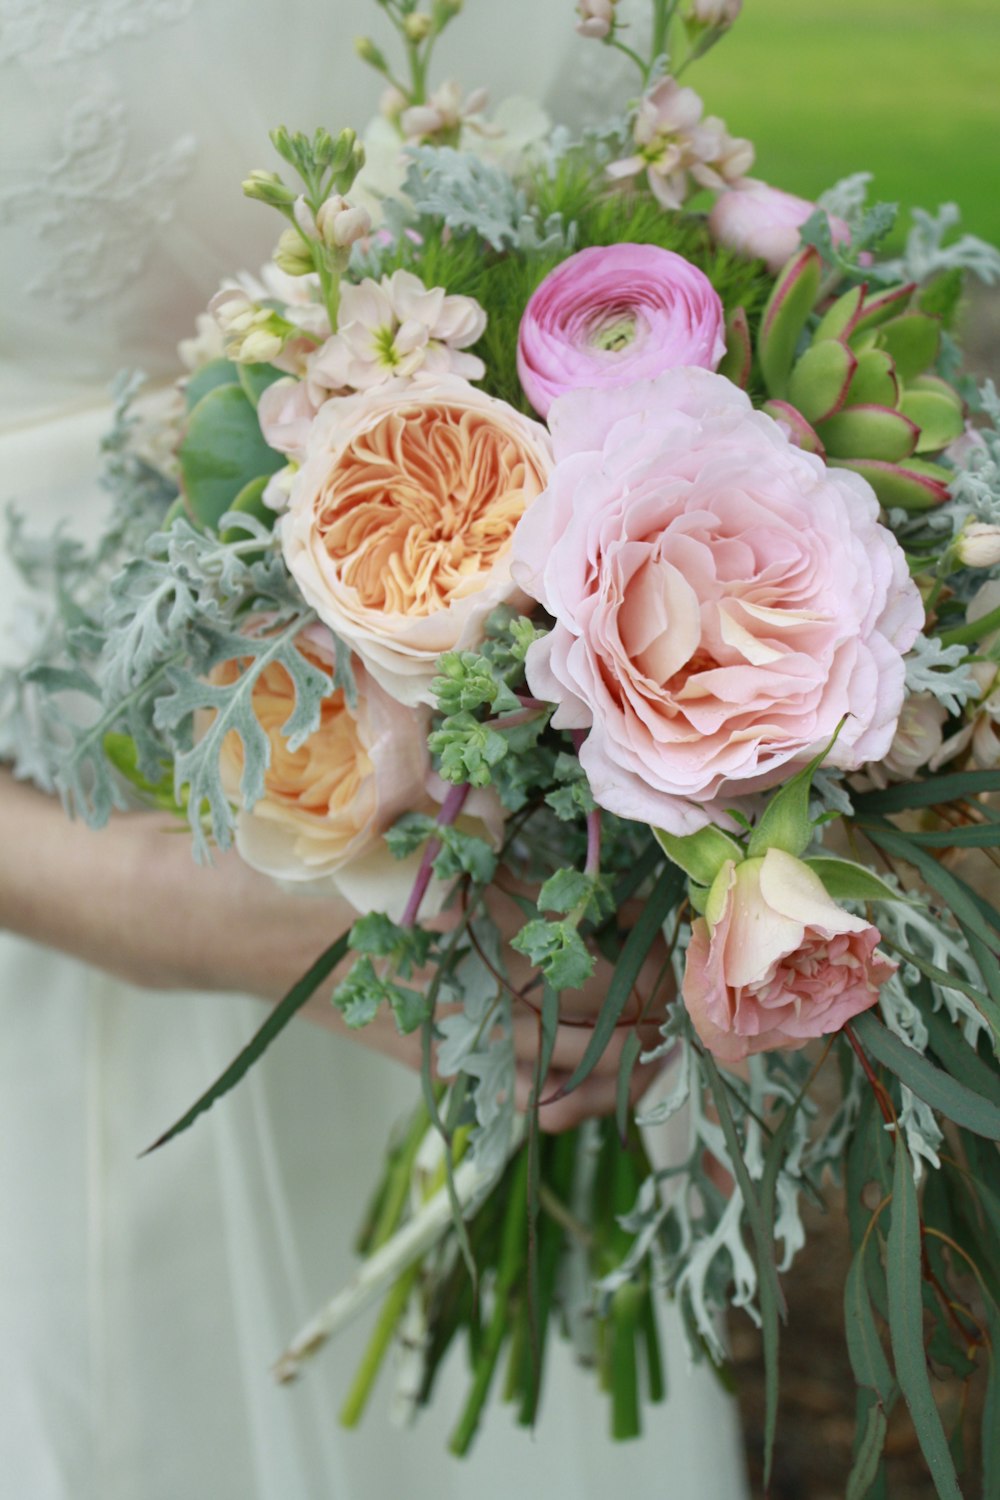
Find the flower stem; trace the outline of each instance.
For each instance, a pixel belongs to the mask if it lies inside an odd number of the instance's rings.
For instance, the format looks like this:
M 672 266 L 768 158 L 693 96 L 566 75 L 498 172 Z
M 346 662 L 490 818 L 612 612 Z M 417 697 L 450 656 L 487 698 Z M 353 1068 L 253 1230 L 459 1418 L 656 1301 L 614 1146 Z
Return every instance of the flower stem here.
M 416 922 L 422 902 L 432 878 L 434 861 L 441 849 L 441 842 L 431 838 L 426 845 L 416 878 L 400 922 L 401 927 L 412 927 Z M 454 823 L 460 814 L 471 789 L 467 782 L 449 789 L 436 821 L 439 827 L 445 827 Z
M 362 1417 L 376 1379 L 392 1341 L 395 1330 L 403 1314 L 420 1271 L 420 1263 L 415 1263 L 406 1270 L 389 1290 L 379 1314 L 372 1336 L 340 1412 L 340 1422 L 344 1427 L 355 1428 Z

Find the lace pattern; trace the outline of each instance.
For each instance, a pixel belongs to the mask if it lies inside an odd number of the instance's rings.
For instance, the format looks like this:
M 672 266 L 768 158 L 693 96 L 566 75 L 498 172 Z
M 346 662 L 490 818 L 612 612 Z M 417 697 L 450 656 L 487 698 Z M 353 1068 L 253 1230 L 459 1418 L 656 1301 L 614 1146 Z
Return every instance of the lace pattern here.
M 0 0 L 0 63 L 40 54 L 47 63 L 63 63 L 85 55 L 98 53 L 119 40 L 144 35 L 156 28 L 183 19 L 192 9 L 195 0 Z

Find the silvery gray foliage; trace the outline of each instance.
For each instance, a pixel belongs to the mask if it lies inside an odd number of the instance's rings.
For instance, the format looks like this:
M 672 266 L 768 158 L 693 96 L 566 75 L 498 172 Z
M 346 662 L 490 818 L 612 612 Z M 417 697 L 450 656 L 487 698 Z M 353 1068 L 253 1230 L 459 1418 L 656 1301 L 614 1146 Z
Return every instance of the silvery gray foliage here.
M 956 473 L 950 484 L 954 505 L 950 508 L 953 513 L 956 533 L 970 514 L 974 520 L 991 524 L 1000 524 L 1000 397 L 993 382 L 989 380 L 978 390 L 978 407 L 987 419 L 987 424 L 978 428 L 976 439 L 969 441 L 960 460 L 956 462 Z
M 840 180 L 818 197 L 817 206 L 824 209 L 828 214 L 842 218 L 852 227 L 860 223 L 866 208 L 869 189 L 873 178 L 873 173 L 862 171 L 850 175 Z
M 473 230 L 497 251 L 514 248 L 519 242 L 520 225 L 530 212 L 526 194 L 501 167 L 470 152 L 463 152 L 450 147 L 415 146 L 406 153 L 411 161 L 403 189 L 418 217 L 427 216 L 438 220 L 454 231 Z
M 932 694 L 951 714 L 957 714 L 968 701 L 979 697 L 980 689 L 967 662 L 969 654 L 967 647 L 958 644 L 944 646 L 937 637 L 919 635 L 905 661 L 907 690 L 911 694 L 926 692 Z
M 474 922 L 474 937 L 489 962 L 471 945 L 454 972 L 454 990 L 462 1008 L 435 1022 L 441 1038 L 436 1055 L 439 1074 L 447 1079 L 464 1073 L 472 1082 L 470 1091 L 476 1122 L 470 1137 L 470 1148 L 493 1181 L 502 1172 L 508 1158 L 514 1120 L 515 1063 L 509 994 L 499 983 L 493 970 L 502 972 L 500 933 L 493 922 L 483 916 Z
M 886 262 L 884 269 L 903 280 L 923 283 L 946 270 L 958 269 L 971 272 L 985 283 L 991 285 L 1000 280 L 1000 250 L 975 235 L 964 234 L 949 244 L 944 243 L 945 239 L 960 223 L 960 211 L 955 203 L 946 203 L 939 206 L 936 215 L 918 207 L 912 211 L 913 224 L 908 235 L 903 255 L 898 259 Z

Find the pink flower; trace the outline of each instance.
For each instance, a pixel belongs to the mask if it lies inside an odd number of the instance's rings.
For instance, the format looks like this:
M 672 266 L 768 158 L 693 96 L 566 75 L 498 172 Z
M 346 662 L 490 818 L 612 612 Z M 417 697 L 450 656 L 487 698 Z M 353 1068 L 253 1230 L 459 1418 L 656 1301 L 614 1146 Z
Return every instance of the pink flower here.
M 852 1018 L 876 1003 L 880 987 L 898 966 L 876 949 L 881 935 L 873 925 L 837 907 L 812 869 L 786 852 L 771 847 L 764 856 L 737 864 L 728 861 L 711 892 L 708 916 L 694 920 L 681 993 L 696 1032 L 708 1049 L 725 1062 L 737 1062 L 754 1053 L 781 1048 L 798 1049 L 810 1039 L 837 1031 Z
M 740 794 L 773 785 L 830 739 L 847 714 L 828 763 L 851 769 L 884 755 L 892 742 L 904 695 L 904 655 L 922 626 L 925 611 L 900 546 L 878 522 L 879 506 L 870 485 L 851 471 L 825 468 L 821 460 L 793 446 L 781 428 L 726 379 L 698 369 L 683 369 L 615 391 L 571 393 L 554 404 L 549 418 L 556 462 L 547 488 L 522 519 L 514 541 L 514 578 L 555 617 L 555 628 L 528 651 L 527 672 L 531 693 L 558 704 L 554 726 L 590 730 L 580 755 L 597 802 L 618 814 L 685 835 L 703 826 Z
M 634 155 L 610 164 L 607 175 L 617 179 L 632 177 L 646 170 L 649 188 L 665 209 L 679 210 L 691 188 L 690 178 L 698 185 L 718 190 L 742 177 L 754 163 L 754 148 L 748 140 L 730 137 L 722 120 L 715 117 L 702 118 L 703 102 L 693 88 L 680 86 L 674 78 L 666 77 L 659 80 L 640 101 L 633 125 Z
M 751 178 L 742 178 L 728 191 L 721 193 L 709 215 L 709 229 L 715 242 L 742 257 L 763 259 L 775 275 L 798 248 L 800 228 L 816 210 L 816 204 Z M 842 219 L 831 217 L 830 222 L 834 243 L 847 243 L 850 238 L 849 228 Z
M 537 288 L 528 303 L 519 328 L 518 369 L 523 388 L 538 413 L 545 416 L 554 398 L 569 390 L 627 385 L 684 364 L 714 369 L 725 351 L 723 307 L 706 276 L 683 257 L 654 245 L 627 243 L 584 249 L 560 264 Z

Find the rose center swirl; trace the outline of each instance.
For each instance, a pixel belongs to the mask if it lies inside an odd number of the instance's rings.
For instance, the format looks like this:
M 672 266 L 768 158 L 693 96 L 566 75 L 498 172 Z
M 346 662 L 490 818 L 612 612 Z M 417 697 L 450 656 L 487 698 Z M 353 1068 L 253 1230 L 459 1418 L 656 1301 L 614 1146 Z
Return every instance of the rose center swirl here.
M 393 411 L 347 446 L 328 478 L 317 519 L 320 541 L 344 584 L 353 589 L 362 607 L 387 613 L 426 616 L 444 609 L 474 587 L 476 576 L 489 571 L 508 548 L 516 525 L 527 504 L 542 490 L 545 481 L 520 444 L 477 411 L 444 406 Z

